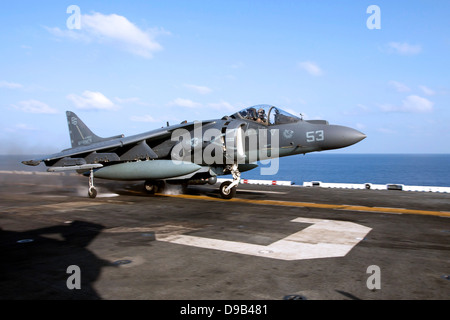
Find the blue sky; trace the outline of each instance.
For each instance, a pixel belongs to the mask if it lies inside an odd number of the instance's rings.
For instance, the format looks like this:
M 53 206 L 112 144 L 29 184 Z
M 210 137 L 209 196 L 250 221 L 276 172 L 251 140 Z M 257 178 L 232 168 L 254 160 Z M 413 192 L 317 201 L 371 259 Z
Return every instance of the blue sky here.
M 303 113 L 306 119 L 327 119 L 330 123 L 350 126 L 363 132 L 369 137 L 358 144 L 338 151 L 342 153 L 450 153 L 450 63 L 450 1 L 266 1 L 262 0 L 210 1 L 17 1 L 2 4 L 0 11 L 0 106 L 2 113 L 0 120 L 0 154 L 22 154 L 55 152 L 70 147 L 65 110 L 75 111 L 98 136 L 110 136 L 119 134 L 132 135 L 179 122 L 219 118 L 248 106 L 259 104 L 272 104 L 295 114 Z M 368 29 L 367 22 L 375 12 L 366 9 L 371 5 L 378 5 L 380 29 Z M 66 12 L 70 4 L 80 8 L 80 29 L 70 29 L 74 11 Z

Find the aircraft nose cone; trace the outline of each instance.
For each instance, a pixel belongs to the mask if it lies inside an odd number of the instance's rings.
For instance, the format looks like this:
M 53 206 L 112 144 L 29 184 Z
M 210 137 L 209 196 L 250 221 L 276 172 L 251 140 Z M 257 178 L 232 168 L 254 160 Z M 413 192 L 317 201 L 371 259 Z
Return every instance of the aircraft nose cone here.
M 343 127 L 340 131 L 340 136 L 339 140 L 343 147 L 352 145 L 366 138 L 366 135 L 355 129 L 347 127 Z
M 350 142 L 350 144 L 348 145 L 354 144 L 366 138 L 367 136 L 361 132 L 357 130 L 350 128 L 347 129 L 349 130 L 345 133 L 345 137 L 348 142 Z
M 330 129 L 327 134 L 328 139 L 325 139 L 323 149 L 334 149 L 346 147 L 354 144 L 366 138 L 366 135 L 359 131 L 352 128 L 341 126 L 330 126 Z

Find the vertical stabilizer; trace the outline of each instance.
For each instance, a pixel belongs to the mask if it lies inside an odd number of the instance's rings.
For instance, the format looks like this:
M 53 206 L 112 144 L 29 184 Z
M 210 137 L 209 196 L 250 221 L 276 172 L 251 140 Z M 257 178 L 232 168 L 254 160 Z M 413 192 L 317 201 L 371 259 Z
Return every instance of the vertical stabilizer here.
M 93 133 L 75 113 L 70 111 L 66 111 L 67 119 L 72 148 L 83 146 L 87 146 L 93 143 L 103 141 L 110 140 L 123 137 L 123 135 L 107 138 L 103 138 L 98 136 Z

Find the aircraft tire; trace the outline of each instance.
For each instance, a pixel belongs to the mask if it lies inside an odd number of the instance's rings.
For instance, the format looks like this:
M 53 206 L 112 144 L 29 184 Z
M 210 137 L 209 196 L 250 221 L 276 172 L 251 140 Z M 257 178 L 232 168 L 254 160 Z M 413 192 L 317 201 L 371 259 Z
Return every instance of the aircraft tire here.
M 144 185 L 145 191 L 149 194 L 155 194 L 157 190 L 157 185 L 155 183 L 148 181 L 146 181 Z
M 88 196 L 93 199 L 96 198 L 97 194 L 97 190 L 94 188 L 90 188 L 88 191 Z
M 223 199 L 230 199 L 234 197 L 236 193 L 236 187 L 234 187 L 230 190 L 227 193 L 225 190 L 231 183 L 231 181 L 224 181 L 220 186 L 219 190 L 220 194 Z

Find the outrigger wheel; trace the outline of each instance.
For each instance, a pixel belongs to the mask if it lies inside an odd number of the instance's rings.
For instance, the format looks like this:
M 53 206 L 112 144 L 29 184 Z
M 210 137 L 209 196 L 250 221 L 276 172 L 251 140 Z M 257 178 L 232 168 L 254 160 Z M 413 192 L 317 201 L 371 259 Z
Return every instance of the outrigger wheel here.
M 97 194 L 97 190 L 93 187 L 91 188 L 89 188 L 88 193 L 89 197 L 93 199 L 96 198 Z
M 93 199 L 96 198 L 97 194 L 97 191 L 95 187 L 94 186 L 94 173 L 92 167 L 90 170 L 89 183 L 88 196 Z

